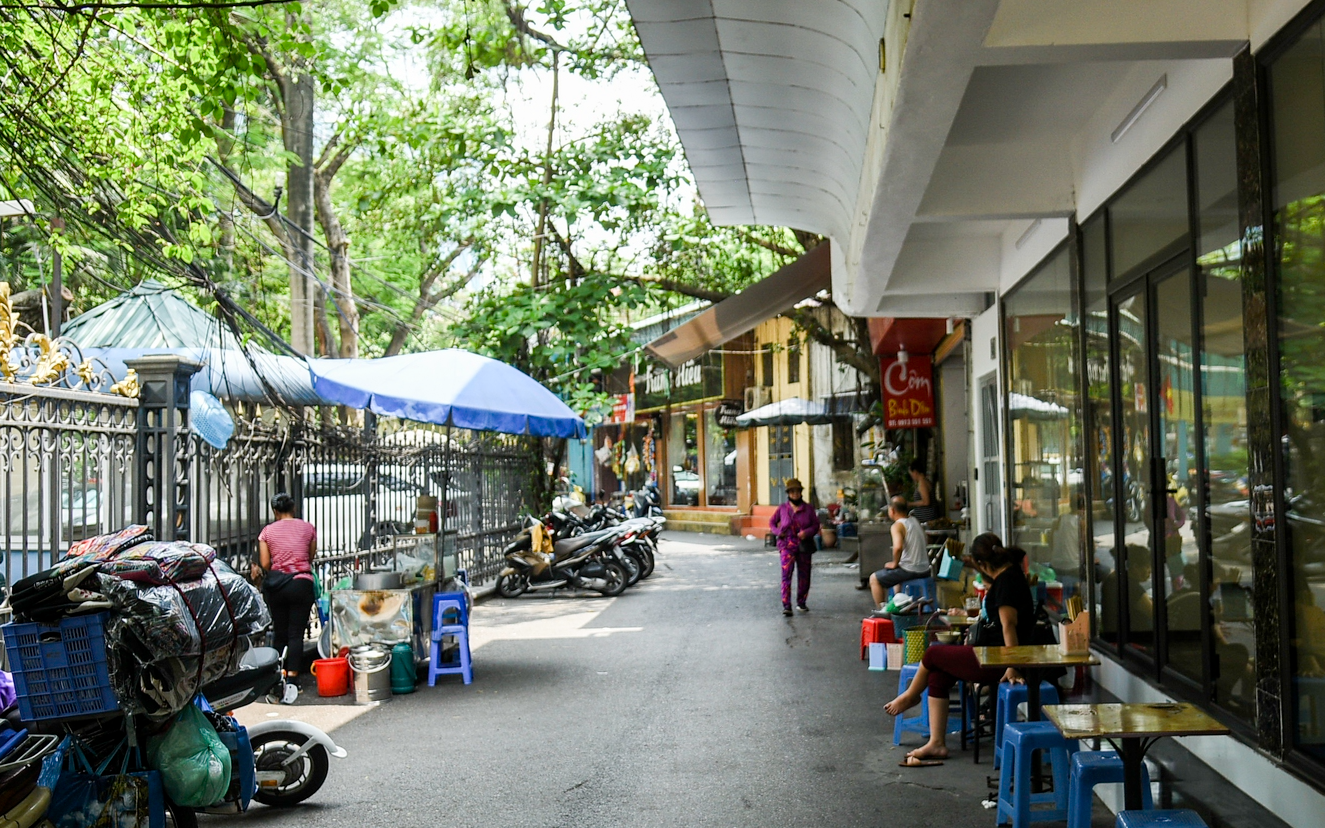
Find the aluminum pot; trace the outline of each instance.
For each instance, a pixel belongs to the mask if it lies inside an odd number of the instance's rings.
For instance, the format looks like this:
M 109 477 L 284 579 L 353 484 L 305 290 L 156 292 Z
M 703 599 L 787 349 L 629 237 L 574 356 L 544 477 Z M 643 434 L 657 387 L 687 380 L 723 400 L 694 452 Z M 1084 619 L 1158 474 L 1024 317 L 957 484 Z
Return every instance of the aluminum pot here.
M 392 696 L 390 674 L 391 652 L 374 645 L 361 645 L 351 649 L 349 656 L 350 665 L 354 674 L 355 703 L 362 704 L 390 700 Z
M 395 571 L 379 571 L 377 572 L 362 572 L 355 575 L 354 586 L 355 590 L 379 590 L 400 589 L 403 584 L 403 576 L 401 572 Z

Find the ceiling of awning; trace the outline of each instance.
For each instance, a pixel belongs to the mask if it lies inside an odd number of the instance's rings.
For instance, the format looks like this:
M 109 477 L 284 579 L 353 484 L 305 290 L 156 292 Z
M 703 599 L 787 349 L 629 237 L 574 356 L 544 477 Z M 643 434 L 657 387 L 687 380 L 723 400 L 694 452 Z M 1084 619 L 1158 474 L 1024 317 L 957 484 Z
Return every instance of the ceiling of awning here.
M 791 309 L 798 303 L 829 288 L 831 283 L 831 258 L 829 244 L 821 244 L 780 270 L 731 297 L 709 308 L 683 324 L 667 332 L 645 346 L 646 351 L 658 360 L 675 367 L 749 331 L 765 320 Z
M 676 126 L 709 216 L 716 224 L 788 226 L 844 239 L 857 201 L 879 60 L 879 46 L 889 3 L 876 0 L 836 0 L 810 3 L 803 0 L 627 0 L 638 34 Z

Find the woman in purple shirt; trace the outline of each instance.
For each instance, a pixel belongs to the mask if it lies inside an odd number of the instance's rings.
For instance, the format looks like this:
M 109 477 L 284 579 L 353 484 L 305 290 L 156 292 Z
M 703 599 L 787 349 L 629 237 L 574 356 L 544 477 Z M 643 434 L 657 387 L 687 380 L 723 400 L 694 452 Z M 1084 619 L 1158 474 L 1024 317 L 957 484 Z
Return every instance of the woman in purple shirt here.
M 809 612 L 806 603 L 810 584 L 813 537 L 820 532 L 820 524 L 815 509 L 803 500 L 803 486 L 797 478 L 789 478 L 784 482 L 788 501 L 780 506 L 769 521 L 770 531 L 777 539 L 781 562 L 783 615 L 788 616 L 792 615 L 790 592 L 793 568 L 797 571 L 797 607 L 803 612 Z M 801 541 L 809 541 L 803 549 Z

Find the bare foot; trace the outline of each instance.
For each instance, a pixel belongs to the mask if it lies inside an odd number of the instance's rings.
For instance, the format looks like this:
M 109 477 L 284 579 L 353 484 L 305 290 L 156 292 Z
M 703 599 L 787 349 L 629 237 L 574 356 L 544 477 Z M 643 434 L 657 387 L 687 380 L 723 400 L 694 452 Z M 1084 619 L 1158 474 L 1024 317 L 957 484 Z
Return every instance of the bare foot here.
M 896 716 L 900 715 L 905 711 L 913 707 L 921 701 L 921 694 L 912 694 L 909 690 L 899 695 L 892 701 L 885 705 L 885 711 L 891 715 Z
M 908 752 L 907 759 L 913 758 L 921 760 L 941 760 L 949 758 L 949 753 L 946 747 L 931 746 L 927 744 L 913 751 Z

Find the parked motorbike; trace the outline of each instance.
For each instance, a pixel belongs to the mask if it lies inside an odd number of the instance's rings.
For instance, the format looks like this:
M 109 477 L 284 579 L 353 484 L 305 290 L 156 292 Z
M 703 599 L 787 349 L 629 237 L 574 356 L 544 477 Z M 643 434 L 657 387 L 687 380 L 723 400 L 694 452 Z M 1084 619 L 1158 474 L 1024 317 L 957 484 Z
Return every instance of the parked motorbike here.
M 590 589 L 609 597 L 620 595 L 628 587 L 629 574 L 618 558 L 616 548 L 623 533 L 619 529 L 612 528 L 599 531 L 559 538 L 554 537 L 552 555 L 532 549 L 532 533 L 526 528 L 504 551 L 507 565 L 500 574 L 496 587 L 498 594 L 507 598 L 517 597 L 527 591 L 543 591 L 562 588 Z
M 651 482 L 635 493 L 633 499 L 634 517 L 645 518 L 664 518 L 661 497 L 656 484 Z
M 329 770 L 329 757 L 345 758 L 347 754 L 322 730 L 299 721 L 277 719 L 264 721 L 247 728 L 248 741 L 254 756 L 256 790 L 252 798 L 268 806 L 281 807 L 295 805 L 314 795 L 326 780 Z M 253 648 L 243 657 L 239 671 L 203 687 L 202 694 L 212 708 L 218 711 L 232 711 L 268 696 L 281 697 L 285 688 L 280 655 L 273 647 Z M 205 809 L 205 813 L 236 813 L 244 809 L 240 802 L 229 802 L 222 806 Z

